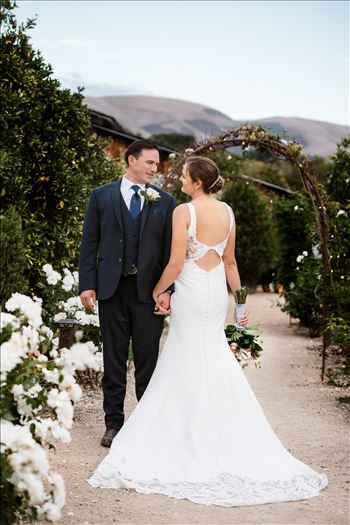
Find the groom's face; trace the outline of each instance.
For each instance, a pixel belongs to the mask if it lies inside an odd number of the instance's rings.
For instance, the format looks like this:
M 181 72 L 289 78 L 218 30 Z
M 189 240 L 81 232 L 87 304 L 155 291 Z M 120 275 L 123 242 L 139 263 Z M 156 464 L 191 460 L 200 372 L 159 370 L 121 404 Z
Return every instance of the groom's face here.
M 150 183 L 158 170 L 159 162 L 159 154 L 157 150 L 153 149 L 142 149 L 140 154 L 137 158 L 131 155 L 129 158 L 128 176 L 136 183 Z

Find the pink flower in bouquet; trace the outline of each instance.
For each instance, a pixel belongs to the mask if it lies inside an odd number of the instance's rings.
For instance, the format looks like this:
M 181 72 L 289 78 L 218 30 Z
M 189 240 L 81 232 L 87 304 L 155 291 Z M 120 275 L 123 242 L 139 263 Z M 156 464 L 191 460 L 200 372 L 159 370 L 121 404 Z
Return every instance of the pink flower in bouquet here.
M 238 344 L 233 342 L 234 343 L 232 343 L 229 345 L 232 352 L 234 353 L 236 352 L 238 348 Z

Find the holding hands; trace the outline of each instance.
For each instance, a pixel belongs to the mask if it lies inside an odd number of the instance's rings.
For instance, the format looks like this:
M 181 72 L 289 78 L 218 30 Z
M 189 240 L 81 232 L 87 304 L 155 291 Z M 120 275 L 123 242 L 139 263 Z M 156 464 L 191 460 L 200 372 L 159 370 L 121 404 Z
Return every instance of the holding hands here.
M 154 313 L 156 315 L 166 315 L 170 313 L 170 300 L 171 296 L 170 292 L 165 292 L 158 294 L 155 289 L 153 293 L 153 298 L 155 302 Z

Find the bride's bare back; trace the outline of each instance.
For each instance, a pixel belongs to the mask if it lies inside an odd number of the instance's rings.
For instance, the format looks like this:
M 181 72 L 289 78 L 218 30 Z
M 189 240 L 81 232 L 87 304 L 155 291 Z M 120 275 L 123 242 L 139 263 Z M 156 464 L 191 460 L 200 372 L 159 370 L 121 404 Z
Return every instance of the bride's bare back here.
M 200 243 L 206 245 L 208 251 L 201 257 L 193 261 L 198 266 L 207 271 L 214 269 L 221 261 L 221 257 L 216 249 L 218 245 L 226 241 L 230 231 L 230 217 L 228 207 L 224 204 L 212 198 L 207 198 L 203 199 L 195 199 L 192 203 L 195 211 L 196 219 L 196 240 Z

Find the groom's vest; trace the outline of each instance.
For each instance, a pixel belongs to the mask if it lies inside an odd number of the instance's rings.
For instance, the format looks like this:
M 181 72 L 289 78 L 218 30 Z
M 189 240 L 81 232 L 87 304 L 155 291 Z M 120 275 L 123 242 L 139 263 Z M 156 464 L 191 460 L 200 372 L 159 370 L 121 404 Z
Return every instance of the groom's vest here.
M 133 266 L 137 266 L 138 251 L 141 219 L 142 211 L 135 220 L 133 219 L 127 207 L 123 198 L 121 198 L 121 211 L 123 224 L 124 236 L 124 248 L 123 271 L 124 276 L 128 275 L 128 269 L 132 268 Z

